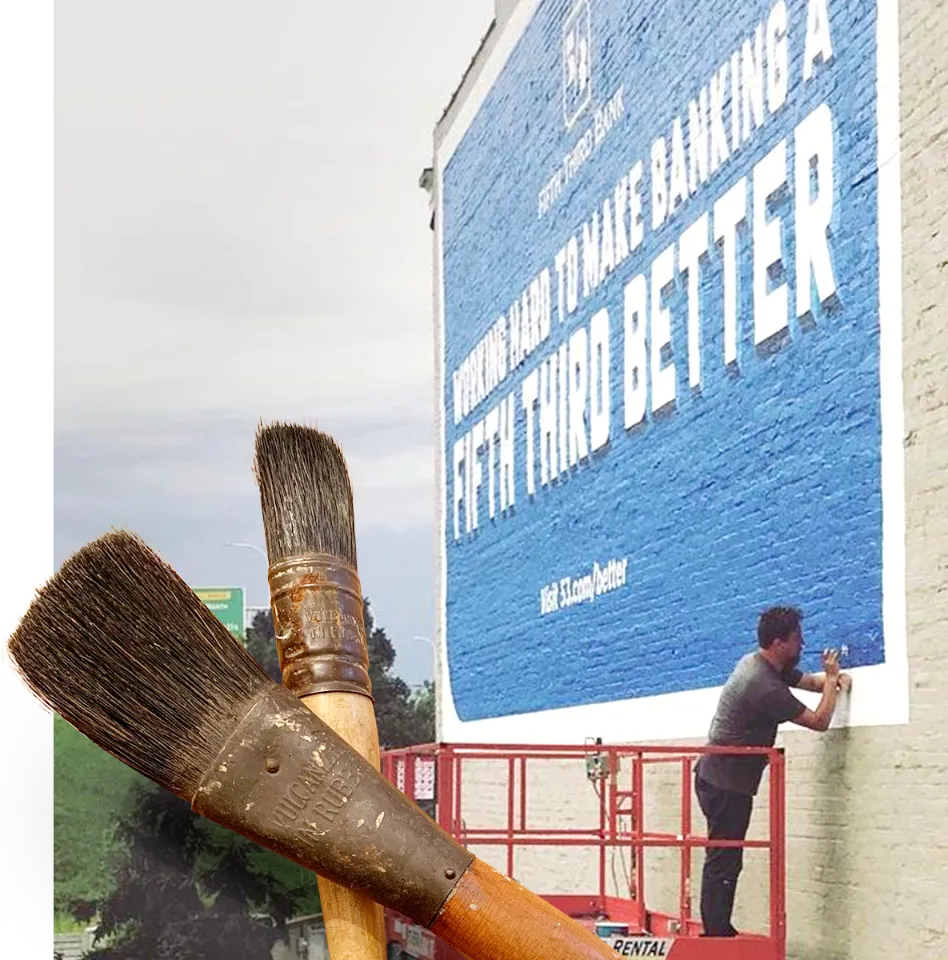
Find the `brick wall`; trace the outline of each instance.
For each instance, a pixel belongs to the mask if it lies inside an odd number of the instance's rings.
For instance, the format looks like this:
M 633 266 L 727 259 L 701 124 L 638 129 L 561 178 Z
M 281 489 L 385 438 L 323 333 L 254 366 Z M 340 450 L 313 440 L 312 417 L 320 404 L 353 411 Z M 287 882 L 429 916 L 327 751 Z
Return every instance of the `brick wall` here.
M 875 177 L 875 20 L 836 0 L 833 56 L 807 79 L 804 36 L 809 0 L 714 0 L 695 15 L 687 3 L 608 1 L 578 6 L 577 43 L 597 66 L 571 127 L 561 73 L 568 58 L 566 0 L 546 0 L 529 16 L 513 12 L 484 71 L 472 70 L 479 97 L 437 156 L 443 277 L 443 442 L 447 594 L 444 600 L 454 706 L 463 722 L 706 688 L 721 684 L 745 646 L 760 607 L 788 594 L 805 607 L 810 633 L 849 648 L 849 665 L 869 666 L 883 661 L 879 368 L 879 272 L 894 261 L 875 241 L 882 177 Z M 751 132 L 746 94 L 733 94 L 724 113 L 734 150 L 665 217 L 660 161 L 666 140 L 678 143 L 720 82 L 722 58 L 733 86 L 752 91 L 750 40 L 782 16 L 788 19 L 786 93 L 768 88 L 773 111 Z M 783 271 L 772 271 L 777 319 L 769 320 L 756 284 L 766 271 L 766 223 L 775 229 Z M 712 238 L 726 233 L 725 196 L 748 205 L 733 267 Z M 818 304 L 802 305 L 811 248 L 834 263 Z M 831 237 L 803 211 L 813 194 L 834 198 Z M 736 293 L 733 357 L 729 361 L 727 299 L 732 279 Z M 684 267 L 694 236 L 709 249 L 702 267 Z M 576 261 L 576 302 L 570 307 L 570 263 Z M 767 193 L 771 168 L 783 185 Z
M 877 960 L 901 955 L 909 960 L 944 960 L 948 955 L 948 903 L 944 879 L 948 872 L 948 699 L 944 694 L 948 623 L 948 392 L 948 255 L 946 205 L 948 186 L 948 100 L 944 75 L 948 64 L 948 5 L 927 0 L 902 0 L 900 11 L 903 336 L 907 637 L 911 718 L 907 725 L 834 730 L 822 736 L 799 730 L 780 737 L 787 754 L 788 958 L 795 960 Z M 572 891 L 588 866 L 580 855 L 547 852 L 518 863 L 517 878 L 541 892 Z M 587 817 L 591 790 L 581 769 L 551 771 L 542 800 L 564 825 Z M 766 862 L 750 854 L 740 886 L 735 921 L 738 927 L 763 924 L 766 913 Z M 649 907 L 673 909 L 677 895 L 677 870 L 670 856 L 649 856 Z M 465 807 L 471 820 L 493 812 L 484 808 L 502 778 L 482 770 L 465 774 Z M 767 800 L 766 778 L 750 833 L 759 832 Z M 699 855 L 694 878 L 697 891 Z
M 943 882 L 948 868 L 948 841 L 945 837 L 948 778 L 948 704 L 944 695 L 948 617 L 948 520 L 945 485 L 948 474 L 948 322 L 943 307 L 948 289 L 948 177 L 948 96 L 946 90 L 948 7 L 919 0 L 903 0 L 900 13 L 901 122 L 902 140 L 903 347 L 905 439 L 907 630 L 910 690 L 910 722 L 907 726 L 836 731 L 820 737 L 799 733 L 785 738 L 789 759 L 788 859 L 791 956 L 803 960 L 874 960 L 895 954 L 925 960 L 948 957 L 948 903 Z

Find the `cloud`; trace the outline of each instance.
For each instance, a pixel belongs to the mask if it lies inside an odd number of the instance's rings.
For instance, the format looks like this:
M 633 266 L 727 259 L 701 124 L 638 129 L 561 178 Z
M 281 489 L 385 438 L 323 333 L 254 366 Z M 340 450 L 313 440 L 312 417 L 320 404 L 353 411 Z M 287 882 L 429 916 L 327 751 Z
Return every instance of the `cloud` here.
M 433 364 L 430 337 L 422 323 L 413 331 L 380 328 L 367 330 L 318 318 L 264 317 L 254 329 L 210 322 L 201 312 L 143 303 L 72 296 L 69 325 L 56 326 L 56 432 L 76 434 L 153 412 L 174 419 L 220 417 L 358 417 L 385 422 L 392 417 L 432 417 Z
M 78 547 L 111 528 L 124 527 L 142 535 L 192 586 L 223 584 L 245 586 L 249 604 L 267 604 L 266 563 L 252 551 L 226 546 L 239 541 L 265 546 L 257 489 L 250 470 L 255 421 L 174 422 L 167 418 L 145 419 L 134 425 L 129 422 L 91 438 L 59 437 L 56 448 L 55 557 L 57 565 Z M 353 481 L 360 573 L 364 592 L 371 597 L 378 621 L 387 629 L 399 653 L 397 672 L 413 683 L 431 675 L 430 650 L 411 639 L 415 634 L 434 635 L 434 493 L 431 473 L 432 451 L 418 444 L 426 426 L 419 422 L 390 423 L 384 431 L 374 422 L 364 429 L 356 419 L 335 424 L 332 432 L 344 447 Z
M 209 517 L 229 518 L 259 511 L 258 491 L 252 473 L 253 445 L 258 421 L 253 417 L 219 420 L 209 416 L 198 422 L 166 416 L 136 419 L 126 416 L 111 426 L 77 438 L 61 432 L 56 441 L 56 508 L 58 517 L 100 515 L 109 517 L 107 525 L 137 525 L 139 513 L 152 514 L 159 508 L 176 517 L 192 520 Z M 423 422 L 386 417 L 384 432 L 377 423 L 365 432 L 356 417 L 318 425 L 336 437 L 346 457 L 353 486 L 357 522 L 360 527 L 381 526 L 397 531 L 433 524 L 435 513 L 433 460 L 434 449 Z
M 380 621 L 396 633 L 432 635 L 434 571 L 432 248 L 427 195 L 417 186 L 420 169 L 430 163 L 432 129 L 491 18 L 493 1 L 393 3 L 371 0 L 328 6 L 293 0 L 271 7 L 247 0 L 167 0 L 160 5 L 88 0 L 56 11 L 56 104 L 55 534 L 57 560 L 111 526 L 127 526 L 143 534 L 192 582 L 245 582 L 265 598 L 265 570 L 253 552 L 224 547 L 226 541 L 262 542 L 258 495 L 250 470 L 254 432 L 260 418 L 315 422 L 340 440 L 354 484 L 360 558 L 371 573 Z M 428 650 L 409 641 L 404 653 L 424 671 Z

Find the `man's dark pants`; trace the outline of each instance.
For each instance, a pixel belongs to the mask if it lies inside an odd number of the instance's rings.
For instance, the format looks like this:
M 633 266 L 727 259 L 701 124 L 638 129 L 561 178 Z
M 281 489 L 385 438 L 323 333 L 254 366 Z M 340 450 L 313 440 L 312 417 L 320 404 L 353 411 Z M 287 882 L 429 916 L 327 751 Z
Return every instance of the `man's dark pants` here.
M 705 936 L 734 936 L 736 932 L 731 924 L 731 917 L 737 880 L 743 865 L 743 847 L 714 848 L 708 846 L 702 874 L 701 911 Z M 753 800 L 751 796 L 721 789 L 707 782 L 699 776 L 695 781 L 696 796 L 708 823 L 708 838 L 714 840 L 743 840 L 746 835 L 751 814 Z

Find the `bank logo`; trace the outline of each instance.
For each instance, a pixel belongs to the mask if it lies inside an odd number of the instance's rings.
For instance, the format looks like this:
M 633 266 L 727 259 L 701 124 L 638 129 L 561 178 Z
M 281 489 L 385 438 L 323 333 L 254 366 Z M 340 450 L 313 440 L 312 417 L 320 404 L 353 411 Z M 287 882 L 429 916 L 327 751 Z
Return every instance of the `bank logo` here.
M 568 131 L 590 103 L 592 91 L 591 52 L 591 33 L 589 0 L 578 0 L 566 18 L 563 29 L 563 105 L 565 126 Z

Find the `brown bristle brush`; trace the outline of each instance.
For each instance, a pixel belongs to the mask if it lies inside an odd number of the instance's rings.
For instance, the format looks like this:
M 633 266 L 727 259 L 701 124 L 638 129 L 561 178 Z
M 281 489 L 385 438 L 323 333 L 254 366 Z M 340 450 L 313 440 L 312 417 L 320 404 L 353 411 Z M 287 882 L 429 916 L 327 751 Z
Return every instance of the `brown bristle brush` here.
M 610 960 L 614 951 L 590 931 L 465 850 L 288 691 L 274 683 L 172 569 L 135 536 L 120 531 L 103 536 L 74 554 L 41 590 L 8 643 L 17 670 L 39 698 L 99 746 L 192 805 L 197 812 L 339 884 L 355 888 L 430 930 L 471 960 Z
M 370 682 L 362 597 L 357 567 L 352 488 L 342 451 L 329 435 L 302 425 L 277 423 L 260 427 L 256 436 L 254 472 L 258 483 L 269 562 L 269 579 L 274 629 L 284 685 L 375 768 L 380 769 L 379 742 Z M 318 886 L 331 960 L 385 960 L 386 948 L 383 910 L 370 896 L 319 877 Z

